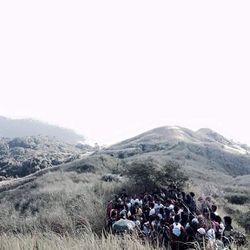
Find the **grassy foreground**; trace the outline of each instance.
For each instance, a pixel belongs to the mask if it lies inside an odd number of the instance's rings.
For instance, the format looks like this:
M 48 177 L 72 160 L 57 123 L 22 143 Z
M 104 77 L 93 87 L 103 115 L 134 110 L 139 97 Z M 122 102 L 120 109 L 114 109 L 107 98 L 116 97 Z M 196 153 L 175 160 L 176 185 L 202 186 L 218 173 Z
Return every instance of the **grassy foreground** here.
M 18 235 L 10 234 L 11 235 L 4 234 L 0 236 L 0 250 L 74 250 L 78 249 L 95 250 L 116 250 L 120 249 L 125 250 L 125 249 L 134 250 L 171 250 L 171 248 L 160 247 L 156 245 L 154 247 L 147 242 L 143 242 L 135 236 L 115 236 L 110 234 L 105 237 L 104 235 L 100 237 L 91 232 L 87 232 L 78 237 L 66 236 L 62 236 L 53 233 L 49 234 L 25 234 L 27 235 L 19 234 Z M 194 244 L 192 248 L 188 248 L 188 250 L 214 250 L 221 249 L 211 245 L 212 246 L 207 245 L 206 248 L 201 248 L 198 244 Z M 231 250 L 249 250 L 248 246 L 242 247 L 238 247 L 234 245 L 231 245 Z M 228 250 L 228 248 L 224 248 L 223 250 Z
M 106 237 L 102 236 L 102 231 L 105 226 L 106 210 L 106 206 L 108 201 L 123 188 L 134 193 L 134 187 L 130 182 L 126 183 L 122 182 L 107 182 L 101 181 L 101 174 L 57 171 L 46 173 L 29 182 L 14 186 L 5 191 L 0 192 L 0 249 L 13 250 L 17 249 L 30 250 L 85 249 L 95 250 L 102 249 L 141 249 L 145 250 L 154 249 L 162 249 L 158 247 L 154 248 L 147 243 L 143 243 L 136 237 L 127 237 L 123 238 L 110 235 Z M 214 196 L 222 193 L 207 184 L 200 186 L 189 185 L 190 191 L 194 191 L 198 196 L 203 194 Z M 232 211 L 225 211 L 227 208 L 232 210 L 235 206 L 235 213 L 239 214 L 238 206 L 230 204 L 222 199 L 218 204 L 222 215 L 227 214 L 233 214 Z M 248 204 L 240 205 L 245 214 Z M 201 250 L 198 246 L 194 249 Z M 249 249 L 246 247 L 238 249 Z
M 105 236 L 99 238 L 92 233 L 86 233 L 81 236 L 76 238 L 64 236 L 64 237 L 54 234 L 48 234 L 26 235 L 0 235 L 0 249 L 3 250 L 60 250 L 77 249 L 96 250 L 101 249 L 99 250 L 107 249 L 111 250 L 120 249 L 149 250 L 154 249 L 146 243 L 144 244 L 135 238 L 129 237 L 122 238 L 116 237 L 112 235 Z M 161 249 L 160 247 L 156 249 Z

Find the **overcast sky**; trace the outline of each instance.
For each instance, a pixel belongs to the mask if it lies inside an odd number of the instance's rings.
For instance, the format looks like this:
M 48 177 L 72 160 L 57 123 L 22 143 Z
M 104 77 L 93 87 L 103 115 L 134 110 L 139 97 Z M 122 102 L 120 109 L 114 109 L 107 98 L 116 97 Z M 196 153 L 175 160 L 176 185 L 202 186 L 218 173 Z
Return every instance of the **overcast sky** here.
M 121 1 L 117 0 L 111 1 L 65 1 L 61 0 L 25 1 L 8 1 L 0 1 L 0 115 L 16 118 L 25 118 L 29 117 L 75 129 L 94 141 L 107 144 L 116 142 L 155 127 L 165 125 L 178 125 L 190 128 L 195 130 L 202 127 L 209 127 L 230 138 L 250 144 L 249 92 L 250 76 L 250 1 L 145 1 Z

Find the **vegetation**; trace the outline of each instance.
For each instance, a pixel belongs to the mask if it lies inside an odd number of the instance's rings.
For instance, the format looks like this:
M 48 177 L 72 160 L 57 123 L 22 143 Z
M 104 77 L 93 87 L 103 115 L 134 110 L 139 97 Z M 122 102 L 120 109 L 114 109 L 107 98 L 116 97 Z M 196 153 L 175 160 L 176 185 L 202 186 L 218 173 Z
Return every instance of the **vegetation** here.
M 135 237 L 131 237 L 127 236 L 122 238 L 111 235 L 105 236 L 100 237 L 91 232 L 87 232 L 82 234 L 78 237 L 66 236 L 61 236 L 57 234 L 49 233 L 41 234 L 15 235 L 0 235 L 0 249 L 7 250 L 11 250 L 15 249 L 22 250 L 73 250 L 77 249 L 100 250 L 108 249 L 111 250 L 123 249 L 140 250 L 151 250 L 155 249 L 146 242 L 142 243 L 140 240 Z M 156 248 L 160 250 L 162 248 Z
M 188 183 L 193 188 L 188 191 L 193 191 L 198 195 L 211 195 L 217 198 L 216 202 L 223 210 L 223 215 L 231 215 L 234 219 L 234 223 L 238 222 L 249 234 L 249 176 L 230 176 L 227 172 L 228 168 L 231 174 L 240 165 L 249 167 L 249 158 L 229 153 L 221 154 L 221 149 L 212 142 L 207 145 L 193 143 L 193 134 L 186 133 L 186 142 L 178 142 L 172 141 L 157 143 L 158 134 L 154 135 L 155 141 L 151 142 L 145 141 L 140 142 L 138 148 L 131 143 L 131 150 L 121 145 L 121 148 L 108 153 L 104 150 L 85 158 L 73 161 L 76 152 L 80 154 L 89 150 L 84 147 L 68 145 L 37 138 L 9 139 L 3 139 L 0 145 L 0 150 L 3 154 L 1 172 L 4 176 L 17 174 L 21 176 L 37 171 L 37 173 L 22 178 L 12 179 L 4 179 L 0 184 L 0 249 L 75 249 L 79 248 L 92 249 L 151 249 L 150 245 L 144 244 L 136 238 L 127 238 L 123 239 L 108 235 L 103 236 L 106 220 L 106 205 L 113 195 L 118 193 L 124 188 L 130 193 L 135 193 L 173 185 L 181 189 Z M 12 158 L 13 163 L 18 162 L 22 165 L 6 165 L 4 160 Z M 200 191 L 194 190 L 193 183 L 201 185 Z M 69 160 L 70 162 L 60 165 L 56 165 Z M 45 161 L 46 159 L 49 164 L 44 167 Z M 21 166 L 25 166 L 23 174 Z M 195 140 L 200 139 L 195 135 Z M 225 166 L 227 162 L 231 163 Z
M 27 183 L 21 184 L 14 189 L 0 193 L 0 249 L 66 249 L 76 249 L 80 248 L 89 249 L 141 249 L 145 250 L 154 249 L 147 243 L 143 243 L 135 237 L 118 238 L 111 235 L 103 235 L 103 228 L 105 227 L 106 207 L 107 203 L 114 194 L 118 194 L 124 187 L 136 188 L 130 185 L 135 179 L 123 178 L 120 182 L 113 181 L 107 182 L 101 180 L 102 175 L 95 173 L 81 173 L 60 171 L 50 172 L 38 177 Z M 171 167 L 174 178 L 179 166 L 174 163 L 169 163 L 162 167 L 167 171 Z M 154 165 L 153 171 L 157 172 L 157 168 L 160 167 L 156 162 L 149 161 L 146 168 L 149 174 L 150 166 Z M 160 185 L 169 183 L 169 179 L 157 181 Z M 170 170 L 165 176 L 164 178 L 172 172 Z M 72 171 L 71 162 L 69 165 Z
M 126 165 L 123 173 L 130 181 L 134 187 L 140 187 L 144 191 L 155 190 L 153 189 L 163 187 L 170 186 L 175 186 L 181 189 L 183 188 L 188 179 L 180 170 L 180 166 L 178 163 L 171 161 L 167 162 L 165 165 L 161 166 L 151 159 L 144 161 L 134 162 L 129 165 Z
M 92 148 L 86 145 L 72 145 L 59 140 L 55 138 L 42 136 L 29 136 L 31 137 L 16 138 L 12 139 L 6 138 L 0 138 L 0 176 L 3 179 L 7 177 L 23 177 L 38 171 L 42 169 L 50 168 L 50 167 L 73 161 L 82 157 L 82 155 Z
M 52 232 L 64 235 L 68 234 L 73 235 L 81 233 L 88 227 L 96 233 L 101 234 L 103 228 L 105 224 L 105 204 L 112 194 L 116 192 L 116 188 L 119 188 L 119 184 L 102 182 L 96 174 L 77 174 L 73 172 L 55 172 L 53 173 L 48 173 L 32 182 L 20 186 L 14 191 L 9 191 L 1 193 L 0 208 L 0 233 L 20 233 L 24 234 L 31 233 L 35 233 Z
M 238 219 L 240 223 L 245 229 L 247 234 L 250 234 L 250 211 L 246 211 L 248 212 L 243 213 L 241 217 L 240 215 L 240 219 L 239 217 Z
M 225 197 L 230 203 L 235 204 L 242 205 L 250 201 L 248 196 L 245 194 L 231 194 L 233 195 L 228 195 Z

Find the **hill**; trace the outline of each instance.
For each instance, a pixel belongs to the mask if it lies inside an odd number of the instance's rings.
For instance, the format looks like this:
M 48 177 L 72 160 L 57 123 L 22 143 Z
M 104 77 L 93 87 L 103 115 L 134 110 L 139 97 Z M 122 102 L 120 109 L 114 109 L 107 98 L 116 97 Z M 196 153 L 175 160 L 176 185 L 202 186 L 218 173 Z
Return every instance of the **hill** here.
M 52 125 L 35 120 L 31 119 L 11 119 L 0 116 L 0 137 L 4 137 L 13 138 L 18 137 L 35 136 L 39 135 L 46 136 L 55 137 L 63 141 L 70 143 L 76 143 L 80 141 L 84 141 L 84 137 L 74 132 L 73 130 Z
M 132 160 L 137 158 L 148 157 L 155 158 L 160 161 L 164 161 L 167 159 L 176 160 L 183 166 L 185 170 L 191 174 L 207 173 L 212 172 L 212 175 L 217 172 L 221 174 L 232 176 L 237 176 L 250 174 L 250 149 L 248 146 L 237 143 L 227 139 L 216 132 L 209 129 L 201 129 L 197 131 L 193 131 L 189 129 L 175 126 L 167 126 L 154 129 L 127 140 L 121 142 L 110 147 L 105 150 L 105 153 L 119 158 Z
M 54 137 L 38 136 L 31 136 L 27 137 L 20 137 L 12 139 L 8 138 L 0 138 L 0 175 L 3 180 L 7 177 L 23 177 L 30 174 L 46 168 L 50 168 L 56 165 L 73 161 L 80 158 L 87 152 L 93 150 L 90 146 L 81 144 L 74 145 L 59 140 Z
M 249 150 L 247 146 L 235 143 L 209 129 L 202 129 L 196 132 L 191 130 L 179 127 L 160 127 L 152 130 L 102 150 L 95 151 L 87 146 L 80 145 L 76 146 L 47 137 L 28 137 L 12 139 L 3 138 L 0 144 L 2 159 L 24 159 L 36 156 L 41 160 L 48 160 L 52 162 L 54 158 L 65 159 L 56 165 L 33 170 L 39 166 L 36 161 L 34 165 L 28 163 L 27 168 L 31 174 L 22 177 L 3 180 L 0 184 L 0 233 L 21 236 L 46 234 L 51 235 L 68 235 L 70 240 L 72 236 L 81 236 L 89 227 L 94 232 L 101 235 L 105 224 L 106 212 L 106 207 L 113 195 L 121 192 L 124 187 L 127 191 L 134 187 L 130 179 L 120 175 L 118 179 L 102 178 L 106 176 L 122 174 L 127 165 L 137 161 L 144 163 L 150 158 L 161 165 L 168 160 L 178 161 L 181 165 L 181 169 L 189 175 L 190 179 L 188 190 L 194 191 L 200 196 L 212 196 L 221 209 L 220 213 L 224 215 L 232 215 L 235 219 L 234 223 L 238 222 L 247 229 L 246 222 L 248 217 L 250 181 L 248 172 Z M 5 170 L 12 171 L 18 168 L 10 166 Z M 77 152 L 81 158 L 74 158 Z M 235 168 L 227 166 L 230 162 Z M 243 174 L 238 171 L 237 165 Z M 94 237 L 91 233 L 88 238 Z M 85 153 L 91 151 L 90 155 Z

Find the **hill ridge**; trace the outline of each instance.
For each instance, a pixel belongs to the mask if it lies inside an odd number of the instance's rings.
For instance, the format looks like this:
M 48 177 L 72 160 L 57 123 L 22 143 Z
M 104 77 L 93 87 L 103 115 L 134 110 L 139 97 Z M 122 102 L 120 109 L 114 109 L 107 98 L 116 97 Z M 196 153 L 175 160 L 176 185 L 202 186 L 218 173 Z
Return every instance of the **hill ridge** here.
M 234 176 L 250 174 L 250 149 L 248 146 L 240 144 L 228 139 L 211 129 L 203 128 L 196 131 L 178 126 L 162 126 L 145 132 L 107 148 L 106 153 L 123 159 L 126 158 L 132 159 L 137 157 L 155 157 L 165 159 L 172 159 L 178 161 L 187 168 L 195 167 L 197 169 L 213 169 Z

